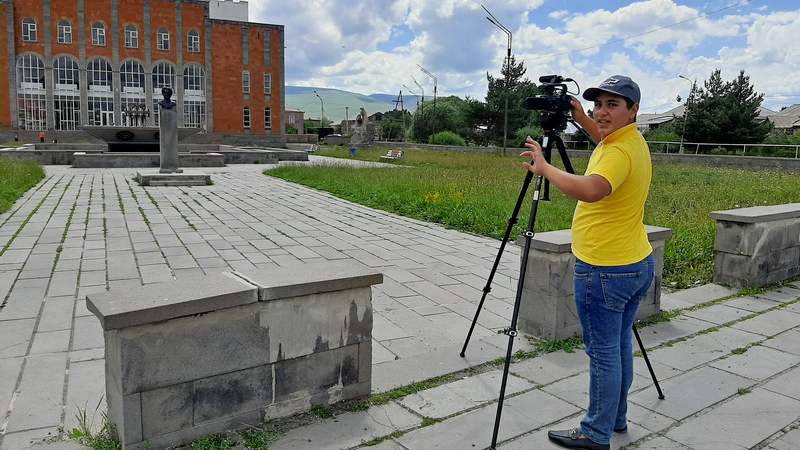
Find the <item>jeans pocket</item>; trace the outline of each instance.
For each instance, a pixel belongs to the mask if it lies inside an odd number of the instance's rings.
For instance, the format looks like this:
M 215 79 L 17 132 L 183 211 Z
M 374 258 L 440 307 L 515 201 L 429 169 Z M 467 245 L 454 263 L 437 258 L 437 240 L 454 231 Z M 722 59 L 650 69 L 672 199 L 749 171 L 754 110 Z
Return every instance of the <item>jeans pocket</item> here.
M 620 313 L 624 312 L 628 303 L 641 287 L 643 275 L 642 271 L 633 271 L 635 272 L 603 273 L 600 274 L 600 278 L 603 295 L 603 306 L 609 310 Z

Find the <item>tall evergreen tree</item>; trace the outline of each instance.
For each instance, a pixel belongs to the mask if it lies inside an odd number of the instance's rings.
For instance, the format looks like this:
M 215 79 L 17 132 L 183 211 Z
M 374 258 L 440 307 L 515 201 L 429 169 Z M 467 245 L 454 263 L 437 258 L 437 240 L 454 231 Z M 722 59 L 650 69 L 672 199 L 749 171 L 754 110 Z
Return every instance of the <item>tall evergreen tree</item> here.
M 734 143 L 761 143 L 771 130 L 771 123 L 758 120 L 759 109 L 763 99 L 763 94 L 757 93 L 745 72 L 741 71 L 736 79 L 726 82 L 722 80 L 720 69 L 715 69 L 702 88 L 692 91 L 687 101 L 685 140 L 691 142 Z M 677 125 L 683 128 L 682 117 Z
M 512 140 L 517 129 L 534 125 L 537 115 L 533 112 L 524 109 L 524 99 L 538 93 L 536 85 L 528 79 L 524 77 L 527 70 L 522 61 L 518 62 L 512 55 L 509 65 L 503 65 L 501 72 L 502 77 L 496 78 L 487 73 L 488 88 L 486 99 L 486 117 L 487 135 L 488 139 L 500 145 L 503 139 L 504 116 L 506 95 L 508 95 L 508 138 Z M 506 74 L 508 79 L 508 93 L 506 89 Z

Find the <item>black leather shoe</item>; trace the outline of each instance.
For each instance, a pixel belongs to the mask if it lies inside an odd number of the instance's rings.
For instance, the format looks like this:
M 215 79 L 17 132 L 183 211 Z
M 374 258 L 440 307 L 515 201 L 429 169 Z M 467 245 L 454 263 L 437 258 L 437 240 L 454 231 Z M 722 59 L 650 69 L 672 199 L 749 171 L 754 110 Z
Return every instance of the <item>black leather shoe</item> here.
M 610 450 L 610 445 L 596 443 L 587 437 L 581 437 L 581 432 L 579 428 L 560 431 L 548 431 L 548 437 L 550 441 L 565 448 L 575 449 L 596 450 Z
M 613 431 L 617 433 L 624 434 L 628 432 L 628 430 L 627 425 L 626 427 L 619 429 L 614 429 Z

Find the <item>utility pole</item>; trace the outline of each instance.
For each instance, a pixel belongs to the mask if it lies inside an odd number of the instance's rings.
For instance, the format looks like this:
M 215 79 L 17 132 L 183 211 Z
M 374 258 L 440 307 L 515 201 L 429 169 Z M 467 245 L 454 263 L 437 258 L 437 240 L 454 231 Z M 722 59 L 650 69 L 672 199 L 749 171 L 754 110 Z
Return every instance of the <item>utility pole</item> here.
M 318 97 L 321 103 L 321 113 L 320 124 L 320 128 L 324 128 L 324 103 L 322 97 L 318 94 L 317 90 L 314 90 L 314 94 Z
M 345 130 L 344 134 L 346 137 L 349 133 L 349 106 L 345 106 L 346 113 Z
M 678 77 L 690 82 L 691 84 L 691 88 L 689 96 L 687 96 L 686 105 L 685 103 L 683 118 L 683 124 L 679 149 L 679 153 L 683 154 L 683 147 L 686 125 L 689 109 L 689 101 L 692 97 L 694 93 L 696 84 L 696 78 L 694 81 L 684 76 L 679 74 Z
M 399 104 L 401 112 L 403 128 L 402 135 L 403 142 L 405 142 L 405 132 L 406 126 L 405 117 L 405 113 L 403 101 L 403 97 L 402 90 L 399 90 L 398 98 L 394 101 L 395 105 L 394 111 L 396 111 Z
M 436 131 L 436 108 L 437 88 L 438 80 L 436 76 L 435 76 L 429 71 L 420 65 L 418 64 L 416 65 L 428 76 L 433 79 L 434 83 L 434 88 L 433 111 L 433 121 L 432 129 L 434 135 Z
M 507 36 L 507 50 L 506 63 L 505 86 L 506 90 L 504 112 L 503 148 L 502 153 L 504 155 L 506 154 L 508 123 L 508 105 L 510 89 L 510 85 L 509 80 L 512 49 L 512 35 L 511 31 L 499 22 L 485 6 L 481 5 L 481 6 L 488 15 L 487 20 L 494 25 L 501 29 Z

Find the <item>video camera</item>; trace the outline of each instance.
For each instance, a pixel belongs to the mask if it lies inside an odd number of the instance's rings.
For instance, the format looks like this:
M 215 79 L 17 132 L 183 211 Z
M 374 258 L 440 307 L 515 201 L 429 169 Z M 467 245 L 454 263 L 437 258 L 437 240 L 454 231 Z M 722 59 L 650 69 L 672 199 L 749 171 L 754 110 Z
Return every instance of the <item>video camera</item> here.
M 525 108 L 529 110 L 541 111 L 539 122 L 543 129 L 548 130 L 554 130 L 563 131 L 567 128 L 568 117 L 571 111 L 571 101 L 566 83 L 575 80 L 557 75 L 546 75 L 539 78 L 540 84 L 538 88 L 543 94 L 527 98 L 525 102 Z

